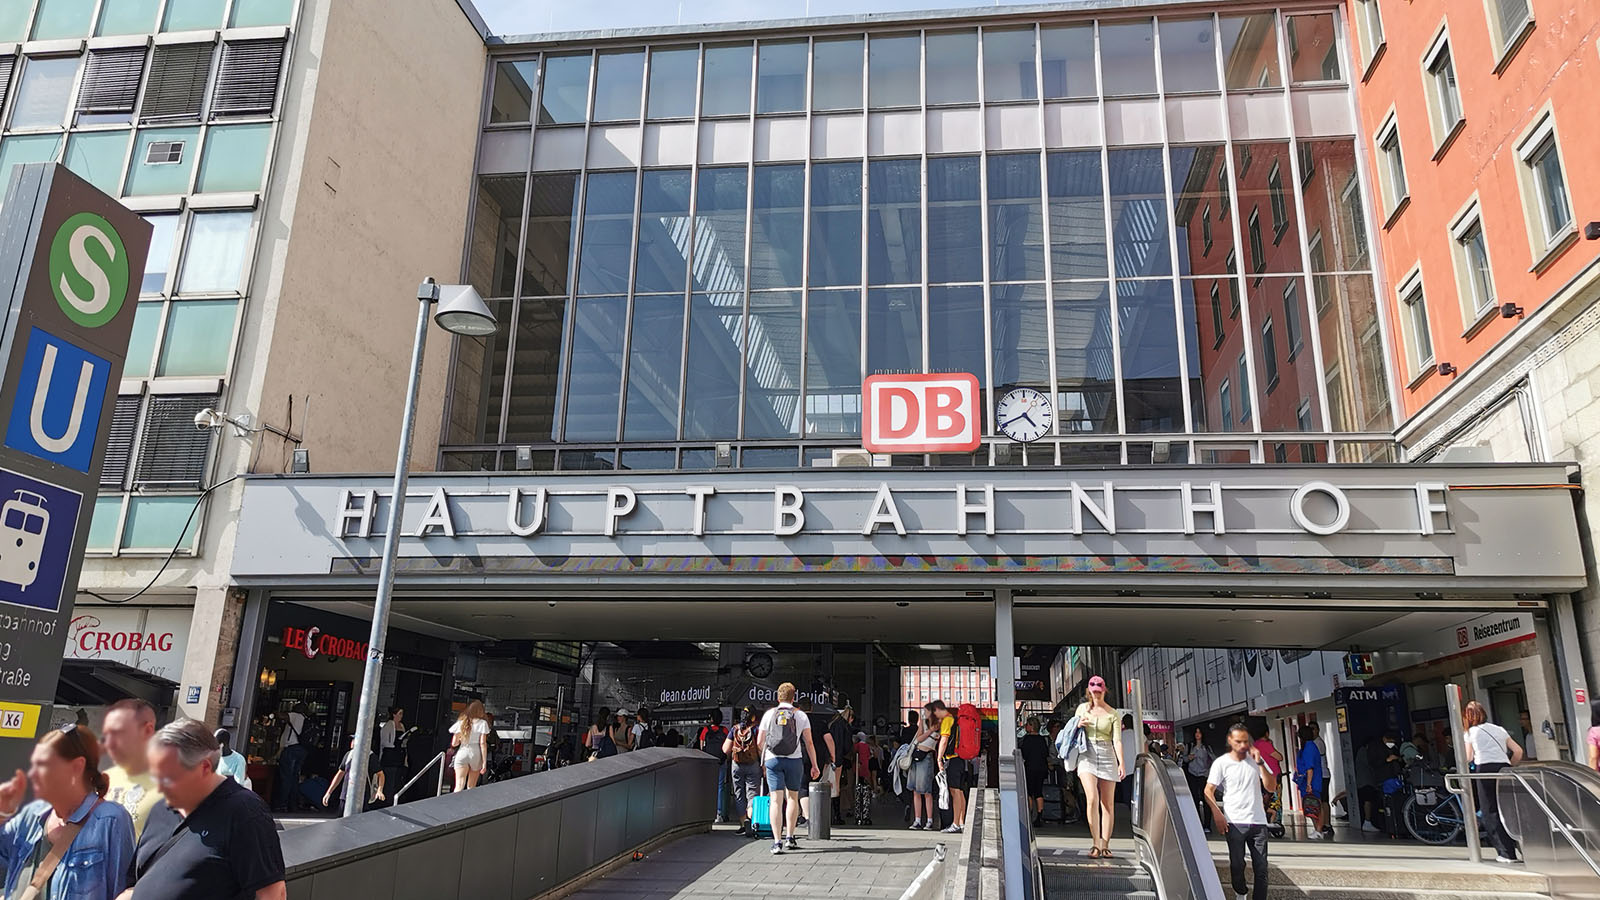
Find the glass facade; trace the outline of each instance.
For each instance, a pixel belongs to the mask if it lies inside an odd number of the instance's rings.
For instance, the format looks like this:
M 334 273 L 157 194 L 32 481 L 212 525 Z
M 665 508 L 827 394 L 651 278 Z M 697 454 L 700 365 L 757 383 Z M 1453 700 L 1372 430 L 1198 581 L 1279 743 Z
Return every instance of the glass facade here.
M 861 381 L 872 374 L 971 372 L 983 387 L 985 449 L 973 455 L 895 458 L 895 463 L 993 464 L 1025 461 L 994 425 L 992 407 L 1011 388 L 1033 387 L 1056 399 L 1056 424 L 1026 464 L 1364 460 L 1392 429 L 1389 374 L 1373 284 L 1367 193 L 1359 175 L 1335 10 L 1091 20 L 1082 16 L 991 26 L 964 20 L 863 32 L 836 28 L 692 45 L 680 33 L 652 43 L 498 53 L 485 113 L 484 148 L 533 146 L 481 170 L 468 259 L 474 285 L 506 313 L 502 335 L 459 341 L 441 462 L 446 469 L 511 468 L 515 446 L 530 445 L 539 468 L 797 466 L 859 443 Z M 1304 72 L 1287 40 L 1330 56 Z M 538 117 L 532 116 L 534 74 L 543 68 Z
M 201 515 L 189 521 L 197 496 L 212 477 L 209 439 L 196 440 L 192 415 L 203 407 L 226 409 L 253 264 L 292 35 L 281 32 L 298 17 L 299 0 L 25 0 L 0 3 L 0 177 L 17 163 L 58 161 L 109 195 L 127 199 L 152 226 L 152 240 L 114 414 L 121 438 L 108 452 L 90 531 L 90 552 L 146 554 L 192 551 Z M 530 121 L 537 64 L 512 68 L 496 92 L 504 121 Z

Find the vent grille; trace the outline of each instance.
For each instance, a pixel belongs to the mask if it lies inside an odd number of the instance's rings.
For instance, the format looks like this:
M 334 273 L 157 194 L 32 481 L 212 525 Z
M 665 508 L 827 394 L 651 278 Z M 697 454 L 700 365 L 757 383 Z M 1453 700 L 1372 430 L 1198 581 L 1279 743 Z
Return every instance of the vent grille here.
M 185 141 L 153 141 L 147 147 L 145 162 L 148 165 L 166 165 L 182 163 Z

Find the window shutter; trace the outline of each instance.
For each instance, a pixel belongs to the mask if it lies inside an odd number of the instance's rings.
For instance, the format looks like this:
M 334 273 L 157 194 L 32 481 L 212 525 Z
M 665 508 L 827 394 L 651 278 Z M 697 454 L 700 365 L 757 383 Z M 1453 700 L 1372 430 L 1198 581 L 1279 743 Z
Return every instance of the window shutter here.
M 229 42 L 225 43 L 211 113 L 216 117 L 270 115 L 274 107 L 286 40 L 274 39 Z
M 215 44 L 157 45 L 152 58 L 150 75 L 140 118 L 143 124 L 195 119 L 200 117 L 215 49 Z
M 1529 9 L 1528 0 L 1497 0 L 1498 13 L 1500 20 L 1501 42 L 1509 42 L 1515 35 L 1515 31 L 1529 18 Z
M 119 492 L 125 489 L 132 447 L 137 427 L 141 397 L 137 395 L 120 395 L 116 398 L 100 480 L 100 488 Z
M 14 72 L 16 60 L 16 56 L 0 56 L 0 114 L 4 111 L 10 81 Z
M 187 491 L 202 489 L 208 453 L 212 440 L 212 431 L 196 429 L 194 418 L 203 409 L 217 407 L 219 394 L 188 394 L 184 395 L 154 395 L 150 399 L 133 479 L 134 488 Z
M 79 93 L 77 111 L 81 113 L 133 113 L 146 55 L 145 49 L 141 47 L 91 51 Z

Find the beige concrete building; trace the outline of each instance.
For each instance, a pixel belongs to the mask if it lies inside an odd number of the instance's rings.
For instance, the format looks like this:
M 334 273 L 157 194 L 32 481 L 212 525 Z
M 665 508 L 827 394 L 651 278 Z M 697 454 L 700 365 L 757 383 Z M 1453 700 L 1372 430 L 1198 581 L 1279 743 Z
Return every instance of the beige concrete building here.
M 300 449 L 311 472 L 381 471 L 392 467 L 416 314 L 415 287 L 425 277 L 457 281 L 471 193 L 485 48 L 480 19 L 453 0 L 216 0 L 210 3 L 24 0 L 0 10 L 0 100 L 5 112 L 0 165 L 58 159 L 153 221 L 155 235 L 75 609 L 67 658 L 125 664 L 177 684 L 183 713 L 223 722 L 243 603 L 228 586 L 243 474 L 289 472 Z M 441 408 L 450 341 L 436 331 L 426 361 L 422 409 Z M 421 416 L 417 445 L 437 446 L 438 416 Z M 195 416 L 208 408 L 227 418 L 218 428 L 198 428 Z M 417 464 L 431 468 L 435 454 L 424 451 Z

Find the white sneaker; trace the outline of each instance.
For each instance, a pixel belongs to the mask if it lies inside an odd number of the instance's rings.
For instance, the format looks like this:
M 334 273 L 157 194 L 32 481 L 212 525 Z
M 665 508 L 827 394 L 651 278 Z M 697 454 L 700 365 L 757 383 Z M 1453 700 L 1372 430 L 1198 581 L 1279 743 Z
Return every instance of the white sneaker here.
M 774 841 L 774 842 L 771 848 L 770 853 L 774 855 L 781 855 L 784 851 L 784 846 L 782 841 Z
M 1245 893 L 1235 893 L 1235 900 L 1249 900 L 1249 895 Z
M 1361 825 L 1361 830 L 1366 833 L 1375 833 L 1381 830 L 1374 825 L 1370 821 L 1366 821 Z
M 1311 829 L 1307 835 L 1308 839 L 1318 841 L 1323 840 L 1324 836 L 1321 832 L 1314 829 Z
M 1520 859 L 1509 858 L 1502 855 L 1497 854 L 1496 859 L 1497 862 L 1507 864 L 1516 864 L 1522 862 Z
M 910 826 L 910 830 L 918 830 L 922 829 L 923 825 L 923 820 L 918 817 Z
M 952 834 L 958 834 L 962 832 L 962 827 L 954 824 L 944 829 L 943 828 L 943 833 Z

